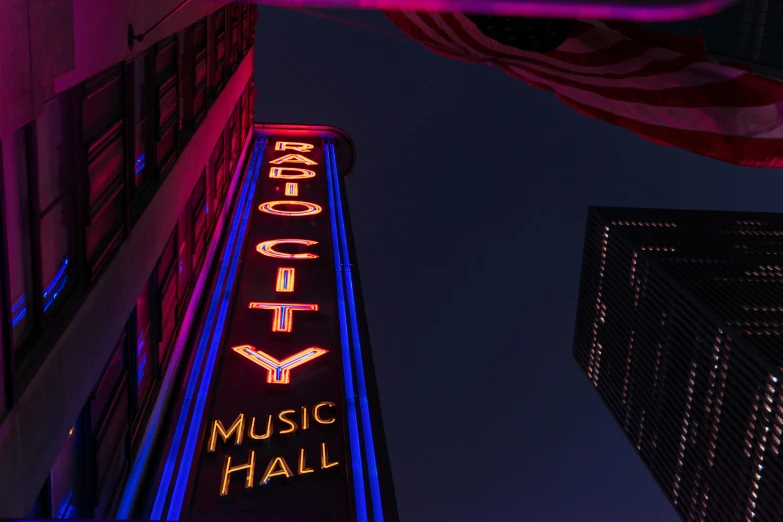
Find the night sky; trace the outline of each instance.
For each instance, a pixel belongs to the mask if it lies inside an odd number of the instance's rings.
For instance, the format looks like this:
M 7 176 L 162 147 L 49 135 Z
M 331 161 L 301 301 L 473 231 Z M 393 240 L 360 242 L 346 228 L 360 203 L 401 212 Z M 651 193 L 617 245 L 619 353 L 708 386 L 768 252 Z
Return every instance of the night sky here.
M 277 8 L 261 8 L 256 48 L 257 121 L 333 125 L 348 131 L 357 145 L 357 162 L 347 186 L 399 509 L 402 522 L 520 521 L 531 522 L 673 522 L 679 519 L 571 356 L 586 213 L 589 205 L 760 211 L 778 211 L 783 175 L 769 170 L 741 168 L 650 143 L 622 129 L 580 115 L 558 102 L 552 94 L 527 87 L 491 67 L 449 60 L 408 41 Z M 393 31 L 382 13 L 330 11 L 334 15 Z

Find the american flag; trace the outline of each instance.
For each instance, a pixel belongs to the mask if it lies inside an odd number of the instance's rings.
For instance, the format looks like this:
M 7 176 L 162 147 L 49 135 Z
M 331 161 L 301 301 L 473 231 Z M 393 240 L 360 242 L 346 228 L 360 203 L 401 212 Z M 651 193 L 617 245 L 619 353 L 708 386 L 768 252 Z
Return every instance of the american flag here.
M 488 36 L 467 16 L 454 13 L 387 12 L 388 16 L 400 30 L 429 49 L 447 57 L 498 66 L 508 74 L 534 87 L 551 91 L 564 103 L 583 114 L 620 126 L 656 143 L 676 147 L 733 164 L 757 167 L 783 167 L 783 83 L 750 72 L 742 65 L 717 62 L 708 57 L 701 35 L 690 37 L 658 33 L 631 22 L 584 20 L 574 21 L 565 41 L 553 51 L 542 53 L 524 51 Z

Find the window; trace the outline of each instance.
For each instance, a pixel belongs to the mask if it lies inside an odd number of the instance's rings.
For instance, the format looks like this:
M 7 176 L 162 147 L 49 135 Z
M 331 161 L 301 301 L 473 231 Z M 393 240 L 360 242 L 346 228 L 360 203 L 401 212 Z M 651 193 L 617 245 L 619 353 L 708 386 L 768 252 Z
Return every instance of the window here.
M 72 158 L 73 147 L 69 139 L 73 134 L 66 95 L 61 95 L 44 104 L 42 113 L 33 125 L 35 130 L 34 148 L 37 194 L 37 212 L 39 229 L 40 267 L 40 278 L 43 301 L 42 305 L 44 316 L 51 315 L 62 306 L 65 295 L 74 287 L 76 276 L 72 248 L 74 229 L 73 224 L 73 187 Z
M 192 250 L 191 209 L 190 205 L 186 205 L 180 217 L 177 229 L 178 249 L 178 257 L 177 261 L 178 265 L 178 293 L 177 315 L 180 319 L 184 314 L 184 310 L 192 283 L 192 265 L 193 255 Z
M 4 320 L 0 320 L 0 423 L 2 423 L 4 419 L 4 415 L 8 406 L 6 390 L 5 385 L 6 387 L 5 363 L 6 353 L 5 351 L 6 345 L 3 333 L 5 328 Z M 2 314 L 5 308 L 0 304 L 0 317 L 4 317 Z
M 126 332 L 124 330 L 116 345 L 112 356 L 103 374 L 95 391 L 90 410 L 91 423 L 95 444 L 94 453 L 95 485 L 95 518 L 108 518 L 119 497 L 118 490 L 127 473 L 128 461 L 128 408 L 129 404 L 126 366 L 127 340 Z
M 240 34 L 240 6 L 237 4 L 231 4 L 227 7 L 229 11 L 230 25 L 229 68 L 232 72 L 235 70 L 238 64 L 239 56 Z
M 236 166 L 237 156 L 236 152 L 239 150 L 238 136 L 237 113 L 236 107 L 232 111 L 228 123 L 229 128 L 228 137 L 228 150 L 227 152 L 229 156 L 229 173 L 233 173 Z
M 240 137 L 240 141 L 244 139 L 248 130 L 247 105 L 247 92 L 243 91 L 241 95 L 239 105 L 240 109 L 239 114 L 239 119 L 241 124 Z
M 193 117 L 194 71 L 193 46 L 193 27 L 191 26 L 180 32 L 178 36 L 178 46 L 179 51 L 178 68 L 179 90 L 179 128 L 182 132 L 179 133 L 180 142 L 184 143 L 188 140 L 195 128 Z
M 221 8 L 213 14 L 215 27 L 215 63 L 213 85 L 214 98 L 223 90 L 225 79 L 225 60 L 226 48 L 225 25 L 225 8 Z
M 228 184 L 226 173 L 224 154 L 224 148 L 226 132 L 223 132 L 219 137 L 213 150 L 210 161 L 211 163 L 213 176 L 211 177 L 213 190 L 211 191 L 213 196 L 212 206 L 214 209 L 213 214 L 217 215 L 222 207 L 223 201 Z
M 66 440 L 58 455 L 50 474 L 50 490 L 51 494 L 52 518 L 62 519 L 73 518 L 79 514 L 79 502 L 82 492 L 80 486 L 79 446 L 76 441 L 81 434 L 76 424 L 70 430 Z
M 158 270 L 158 281 L 160 316 L 159 364 L 161 369 L 165 367 L 170 348 L 173 343 L 176 326 L 177 295 L 178 287 L 176 263 L 177 257 L 176 247 L 177 243 L 176 238 L 177 234 L 176 228 L 170 238 L 159 261 Z
M 134 216 L 138 215 L 151 195 L 151 190 L 155 183 L 154 162 L 153 134 L 155 98 L 154 87 L 154 57 L 152 53 L 147 53 L 134 60 L 130 68 L 133 79 L 133 151 L 130 181 L 132 207 Z
M 207 53 L 207 26 L 206 21 L 201 21 L 194 26 L 193 33 L 193 52 L 195 61 L 194 72 L 193 114 L 196 126 L 203 120 L 205 113 L 206 103 Z
M 192 213 L 193 251 L 192 262 L 194 274 L 198 274 L 205 256 L 207 244 L 207 210 L 206 187 L 206 169 L 202 174 L 197 183 L 191 196 L 190 206 Z
M 107 263 L 118 247 L 124 231 L 125 211 L 125 147 L 124 140 L 125 108 L 123 66 L 119 66 L 85 82 L 85 91 L 82 103 L 82 134 L 87 156 L 87 170 L 89 202 L 86 236 L 87 260 L 93 280 Z
M 159 174 L 161 179 L 165 178 L 175 162 L 178 119 L 177 72 L 176 37 L 174 36 L 156 45 L 156 56 L 155 67 L 158 95 L 158 121 L 156 139 L 156 162 Z
M 242 36 L 241 55 L 244 56 L 250 45 L 250 32 L 249 28 L 250 16 L 250 10 L 251 6 L 247 4 L 242 4 L 241 9 L 241 32 Z
M 29 298 L 33 295 L 32 280 L 32 266 L 30 246 L 30 210 L 28 192 L 28 174 L 26 130 L 22 129 L 2 140 L 3 202 L 5 218 L 7 249 L 6 247 L 9 277 L 12 334 L 14 349 L 19 348 L 33 326 L 33 305 Z
M 152 342 L 149 283 L 147 284 L 136 301 L 135 316 L 135 334 L 136 338 L 135 349 L 136 383 L 135 387 L 136 391 L 135 403 L 140 411 L 143 408 L 151 390 L 153 375 L 154 363 L 151 352 Z

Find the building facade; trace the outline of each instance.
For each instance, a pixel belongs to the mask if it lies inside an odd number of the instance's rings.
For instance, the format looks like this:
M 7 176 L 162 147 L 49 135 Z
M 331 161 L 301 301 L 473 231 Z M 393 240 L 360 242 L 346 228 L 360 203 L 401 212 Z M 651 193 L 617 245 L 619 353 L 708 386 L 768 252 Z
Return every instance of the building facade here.
M 696 35 L 700 30 L 703 37 L 709 54 L 715 59 L 722 62 L 742 62 L 756 73 L 783 80 L 783 0 L 743 0 L 718 13 L 703 18 L 681 21 L 650 24 L 650 27 L 660 31 L 686 35 Z
M 180 0 L 90 2 L 21 0 L 5 5 L 1 35 L 7 53 L 2 65 L 0 132 L 0 214 L 2 221 L 0 240 L 0 511 L 0 517 L 112 518 L 117 511 L 144 434 L 168 376 L 176 369 L 174 354 L 185 341 L 215 262 L 217 244 L 225 239 L 224 217 L 232 205 L 230 195 L 254 121 L 253 50 L 256 10 L 245 3 L 195 0 L 177 10 Z
M 783 421 L 783 215 L 750 213 L 608 208 L 589 209 L 575 331 L 574 357 L 683 521 L 777 521 L 783 519 L 783 462 L 780 455 Z

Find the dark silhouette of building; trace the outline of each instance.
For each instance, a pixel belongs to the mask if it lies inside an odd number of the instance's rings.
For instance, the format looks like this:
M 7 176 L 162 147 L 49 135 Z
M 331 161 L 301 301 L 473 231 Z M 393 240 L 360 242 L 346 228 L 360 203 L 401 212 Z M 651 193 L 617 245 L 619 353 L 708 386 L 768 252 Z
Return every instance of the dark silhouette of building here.
M 783 79 L 783 46 L 779 43 L 783 33 L 783 0 L 745 0 L 713 15 L 699 19 L 649 24 L 650 27 L 660 31 L 684 35 L 695 35 L 701 32 L 709 54 L 719 62 L 740 62 L 751 68 L 753 72 L 778 79 Z
M 779 451 L 783 432 L 783 274 L 783 214 L 606 208 L 589 208 L 575 332 L 574 357 L 682 519 L 714 522 L 783 521 L 783 465 Z

